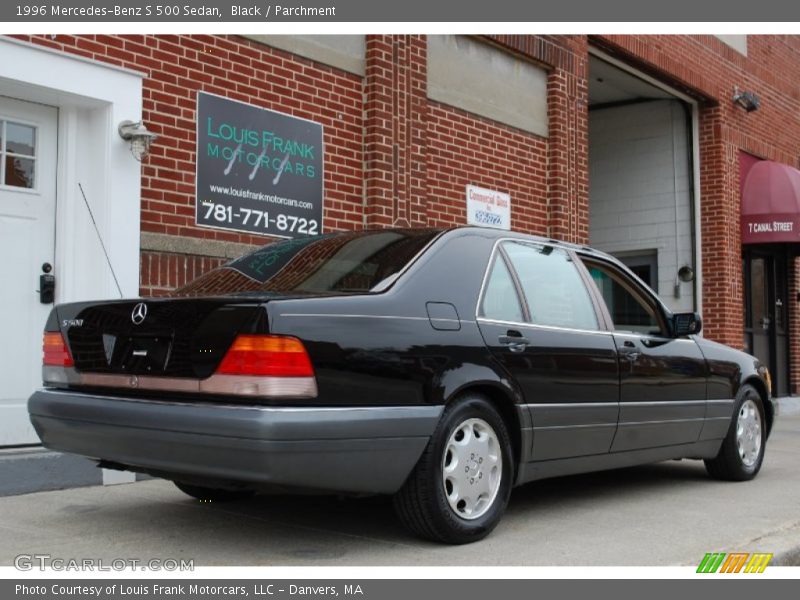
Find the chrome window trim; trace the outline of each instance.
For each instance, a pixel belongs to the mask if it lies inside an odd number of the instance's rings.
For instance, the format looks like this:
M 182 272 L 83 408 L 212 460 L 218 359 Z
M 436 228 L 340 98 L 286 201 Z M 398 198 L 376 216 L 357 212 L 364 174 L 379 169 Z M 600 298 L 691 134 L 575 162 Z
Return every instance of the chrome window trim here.
M 681 405 L 704 405 L 708 402 L 705 400 L 666 400 L 664 401 L 634 401 L 630 402 L 624 401 L 619 402 L 621 407 L 629 406 L 648 407 L 657 407 Z
M 602 427 L 617 427 L 618 424 L 615 420 L 614 422 L 598 423 L 585 424 L 567 425 L 538 426 L 533 427 L 533 431 L 548 430 L 579 429 Z
M 277 316 L 283 317 L 302 318 L 308 317 L 317 318 L 356 318 L 379 319 L 411 320 L 418 321 L 427 321 L 446 322 L 474 324 L 476 321 L 462 319 L 438 318 L 412 316 L 390 315 L 347 314 L 325 313 L 281 313 Z
M 618 407 L 620 402 L 599 402 L 595 403 L 591 402 L 582 402 L 580 403 L 535 403 L 525 404 L 521 405 L 529 408 L 544 407 L 576 407 L 581 408 L 592 407 L 596 407 L 600 408 L 605 407 Z
M 673 419 L 644 421 L 621 421 L 617 424 L 620 426 L 632 426 L 643 425 L 660 424 L 683 423 L 690 422 L 705 421 L 706 417 L 693 417 L 695 418 Z
M 506 321 L 486 318 L 484 317 L 477 317 L 475 321 L 501 325 L 508 325 L 518 327 L 530 328 L 554 331 L 608 335 L 612 335 L 613 332 L 601 329 L 595 330 L 570 328 L 557 326 L 536 324 L 527 322 L 520 322 Z
M 664 401 L 634 401 L 606 402 L 556 403 L 530 403 L 521 405 L 531 408 L 542 407 L 561 407 L 565 408 L 572 407 L 584 408 L 589 407 L 645 407 L 654 407 L 684 405 L 703 405 L 709 402 L 722 403 L 732 403 L 733 400 L 710 401 L 704 400 L 666 400 Z
M 485 317 L 480 314 L 480 309 L 489 275 L 495 261 L 495 257 L 500 251 L 500 244 L 507 242 L 512 242 L 524 245 L 533 245 L 548 246 L 562 250 L 572 257 L 577 255 L 575 250 L 547 241 L 529 240 L 511 237 L 503 237 L 495 240 L 483 277 L 475 309 L 475 322 L 483 322 L 495 324 L 520 326 L 525 327 L 534 327 L 551 330 L 581 333 L 614 333 L 605 328 L 597 312 L 596 301 L 591 290 L 586 287 L 586 282 L 580 277 L 593 308 L 597 322 L 597 329 L 584 329 L 538 324 L 530 322 L 516 322 L 493 319 Z M 519 297 L 520 290 L 516 290 L 521 304 L 523 299 Z M 527 308 L 522 305 L 523 311 Z M 513 264 L 508 266 L 513 269 Z M 577 275 L 581 275 L 579 270 Z

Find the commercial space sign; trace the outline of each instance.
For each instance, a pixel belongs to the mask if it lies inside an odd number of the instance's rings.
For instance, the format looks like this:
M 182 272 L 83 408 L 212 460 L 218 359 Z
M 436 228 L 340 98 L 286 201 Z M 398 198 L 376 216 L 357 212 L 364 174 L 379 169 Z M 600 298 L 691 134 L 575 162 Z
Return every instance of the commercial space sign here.
M 467 184 L 466 189 L 467 213 L 467 224 L 506 230 L 510 230 L 510 212 L 511 198 L 509 194 Z
M 197 102 L 197 141 L 196 224 L 200 226 L 289 238 L 317 235 L 322 231 L 323 185 L 323 128 L 321 124 L 199 91 Z

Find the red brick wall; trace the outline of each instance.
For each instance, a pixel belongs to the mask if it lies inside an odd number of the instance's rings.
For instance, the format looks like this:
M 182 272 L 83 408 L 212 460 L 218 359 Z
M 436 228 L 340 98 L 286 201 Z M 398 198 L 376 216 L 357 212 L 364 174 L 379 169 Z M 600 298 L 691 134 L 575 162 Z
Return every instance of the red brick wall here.
M 712 36 L 548 36 L 499 35 L 483 36 L 486 41 L 548 68 L 548 136 L 546 140 L 426 99 L 426 37 L 410 35 L 366 36 L 366 76 L 360 77 L 235 36 L 18 36 L 43 45 L 144 72 L 144 120 L 161 136 L 142 172 L 142 231 L 254 244 L 264 243 L 264 237 L 194 227 L 195 101 L 198 89 L 322 122 L 325 127 L 325 230 L 394 225 L 451 225 L 465 222 L 464 187 L 468 182 L 511 193 L 514 228 L 580 242 L 588 240 L 588 102 L 587 83 L 588 45 L 593 44 L 696 98 L 700 103 L 700 163 L 704 297 L 706 336 L 741 348 L 743 341 L 743 286 L 740 260 L 738 150 L 797 166 L 800 153 L 800 93 L 800 38 L 791 36 L 749 36 L 747 58 Z M 218 261 L 148 252 L 142 253 L 142 294 L 162 294 Z M 757 92 L 763 102 L 760 111 L 748 114 L 730 102 L 734 85 Z M 800 383 L 800 343 L 793 337 L 794 385 Z M 792 310 L 793 327 L 800 327 Z
M 200 228 L 194 225 L 195 164 L 196 152 L 195 125 L 196 95 L 200 90 L 320 122 L 324 125 L 325 161 L 325 202 L 324 227 L 329 230 L 361 228 L 363 221 L 363 140 L 364 115 L 362 78 L 237 36 L 78 36 L 58 35 L 53 39 L 49 36 L 17 36 L 23 39 L 53 48 L 140 71 L 146 74 L 143 84 L 143 117 L 148 127 L 161 136 L 143 165 L 141 231 L 261 245 L 266 238 L 254 235 Z
M 222 264 L 226 259 L 209 257 L 173 254 L 169 253 L 142 251 L 140 262 L 140 293 L 144 296 L 165 296 L 173 289 L 200 276 L 204 273 Z
M 556 102 L 559 113 L 550 119 L 557 142 L 552 151 L 548 140 L 427 100 L 427 42 L 425 36 L 366 36 L 366 73 L 364 79 L 236 36 L 19 36 L 42 45 L 144 72 L 144 120 L 160 137 L 143 165 L 141 231 L 251 244 L 263 244 L 264 237 L 195 227 L 194 222 L 196 93 L 201 90 L 318 121 L 325 125 L 325 230 L 336 230 L 378 226 L 445 226 L 465 223 L 465 186 L 470 183 L 511 193 L 514 229 L 585 240 L 587 235 L 585 79 L 569 78 L 568 70 L 580 62 L 577 55 L 585 51 L 584 37 L 555 38 L 490 36 L 491 40 L 555 70 L 566 86 Z M 160 295 L 222 261 L 154 252 L 142 252 L 141 294 Z M 573 223 L 566 210 L 582 214 L 577 230 L 559 226 Z M 548 212 L 548 194 L 559 195 L 551 216 Z M 575 105 L 584 111 L 576 116 Z
M 488 37 L 491 41 L 544 65 L 549 71 L 547 86 L 548 98 L 548 121 L 549 133 L 544 161 L 547 171 L 545 188 L 547 227 L 542 233 L 555 238 L 585 244 L 589 242 L 588 151 L 588 46 L 586 36 L 541 36 L 496 35 Z
M 800 36 L 748 36 L 748 56 L 743 56 L 713 36 L 599 36 L 589 40 L 620 58 L 685 91 L 700 100 L 700 155 L 702 263 L 705 328 L 707 337 L 741 348 L 744 342 L 744 315 L 739 218 L 741 200 L 738 155 L 740 150 L 762 158 L 777 161 L 797 167 L 800 153 L 800 97 L 797 86 L 800 76 Z M 792 386 L 796 391 L 800 386 L 800 321 L 794 295 L 790 306 L 792 378 Z M 731 102 L 735 86 L 759 94 L 762 108 L 749 114 Z
M 579 49 L 580 58 L 574 61 L 572 71 L 557 67 L 548 76 L 549 166 L 548 174 L 549 192 L 549 236 L 577 243 L 589 244 L 588 141 L 588 64 L 587 47 L 584 43 Z
M 366 203 L 365 222 L 367 226 L 424 226 L 426 222 L 426 174 L 425 170 L 427 81 L 427 42 L 425 36 L 403 35 L 399 36 L 371 35 L 366 40 L 366 117 L 365 142 L 366 162 L 365 199 Z
M 363 78 L 235 36 L 78 36 L 58 35 L 54 39 L 49 36 L 17 36 L 22 39 L 67 52 L 144 72 L 143 89 L 143 117 L 148 127 L 160 136 L 142 167 L 141 231 L 249 244 L 263 244 L 269 239 L 261 236 L 196 227 L 194 207 L 196 146 L 195 131 L 196 95 L 200 90 L 320 122 L 324 125 L 325 161 L 325 207 L 322 224 L 326 230 L 357 229 L 363 226 L 364 107 Z M 140 257 L 140 294 L 145 295 L 162 295 L 225 261 L 221 259 L 144 251 Z
M 467 183 L 511 194 L 512 212 L 512 229 L 547 235 L 548 226 L 547 199 L 547 139 L 487 120 L 431 100 L 428 106 L 427 161 L 427 220 L 431 226 L 444 226 L 466 222 L 465 192 Z

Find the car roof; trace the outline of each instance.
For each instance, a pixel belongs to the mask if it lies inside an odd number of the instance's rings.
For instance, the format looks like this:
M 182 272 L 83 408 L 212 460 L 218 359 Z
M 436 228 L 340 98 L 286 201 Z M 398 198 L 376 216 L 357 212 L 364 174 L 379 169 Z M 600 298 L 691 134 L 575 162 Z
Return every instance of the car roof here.
M 473 235 L 480 235 L 494 239 L 512 239 L 546 244 L 571 250 L 612 262 L 618 265 L 623 265 L 616 257 L 586 245 L 572 243 L 553 238 L 520 232 L 475 226 L 461 226 L 450 228 L 442 228 L 442 233 L 447 233 L 452 236 Z

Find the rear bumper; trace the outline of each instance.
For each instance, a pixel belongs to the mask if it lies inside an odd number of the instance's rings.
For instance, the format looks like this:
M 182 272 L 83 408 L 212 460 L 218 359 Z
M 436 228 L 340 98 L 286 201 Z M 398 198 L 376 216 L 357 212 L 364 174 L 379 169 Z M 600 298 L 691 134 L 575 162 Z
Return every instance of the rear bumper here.
M 400 488 L 421 455 L 442 412 L 442 406 L 384 407 L 264 407 L 142 400 L 54 390 L 39 390 L 32 395 L 28 404 L 31 420 L 44 445 L 49 448 L 124 465 L 136 470 L 161 473 L 178 479 L 183 475 L 189 480 L 239 483 L 255 487 L 275 485 L 322 490 L 363 493 L 393 493 Z

